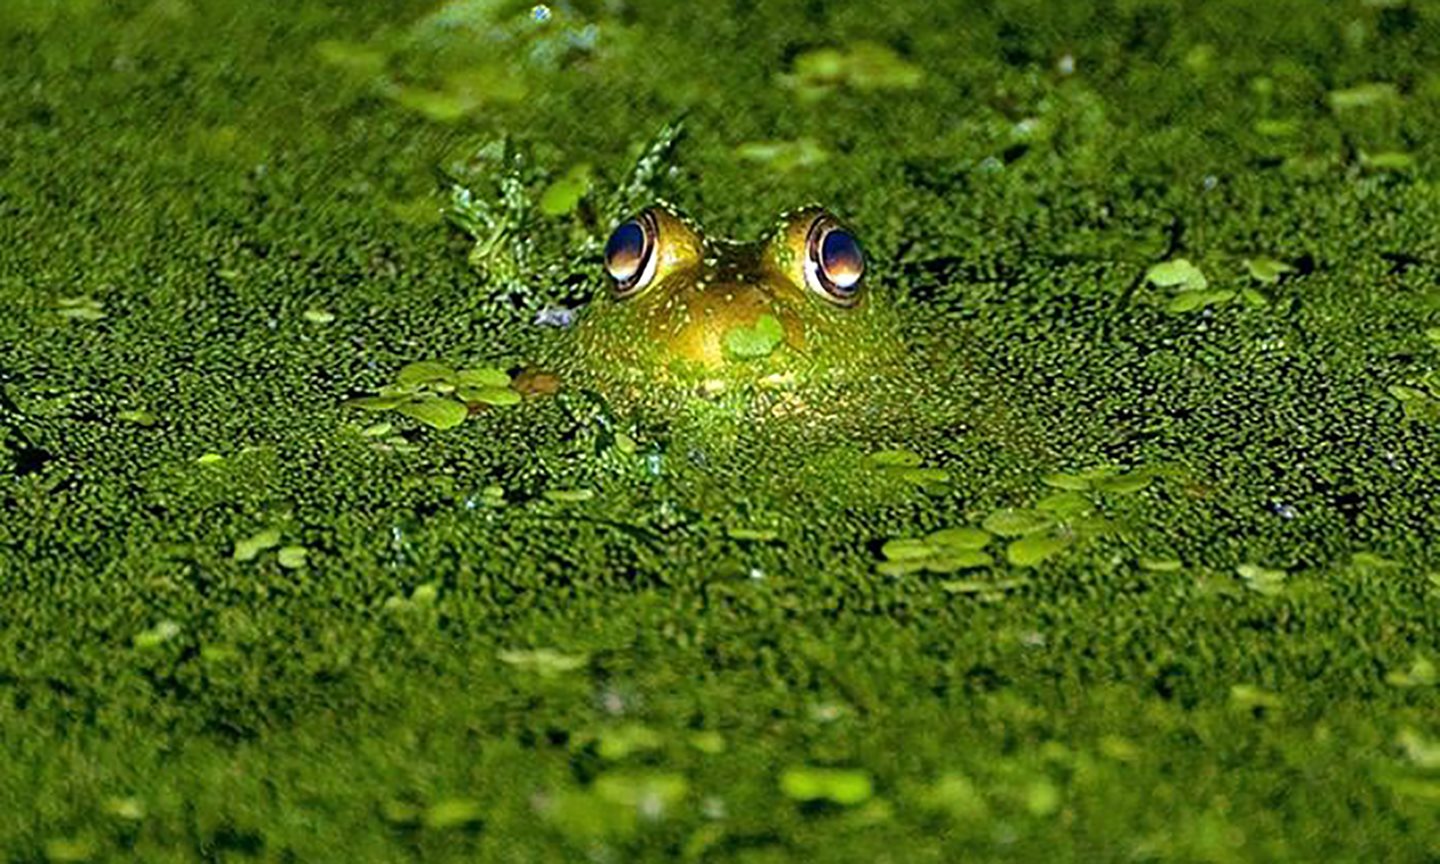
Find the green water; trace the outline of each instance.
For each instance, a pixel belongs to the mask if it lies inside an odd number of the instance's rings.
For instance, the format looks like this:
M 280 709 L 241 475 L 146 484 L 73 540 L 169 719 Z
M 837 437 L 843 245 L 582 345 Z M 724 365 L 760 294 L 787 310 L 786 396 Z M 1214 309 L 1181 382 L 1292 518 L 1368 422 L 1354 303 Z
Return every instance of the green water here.
M 6 2 L 0 14 L 0 847 L 7 861 L 553 861 L 1419 861 L 1440 858 L 1440 249 L 1439 235 L 1440 7 L 1426 0 L 1318 3 L 583 3 L 536 13 L 526 3 Z M 726 401 L 637 408 L 586 387 L 480 409 L 451 429 L 346 403 L 384 387 L 415 360 L 518 372 L 537 357 L 566 365 L 567 330 L 532 323 L 541 308 L 576 307 L 604 285 L 598 246 L 620 212 L 655 196 L 675 202 L 715 236 L 756 237 L 786 208 L 820 201 L 863 238 L 873 288 L 904 325 L 905 361 L 844 399 L 813 395 L 768 418 Z M 459 182 L 496 217 L 477 239 L 442 218 Z M 635 181 L 634 161 L 667 123 L 685 132 Z

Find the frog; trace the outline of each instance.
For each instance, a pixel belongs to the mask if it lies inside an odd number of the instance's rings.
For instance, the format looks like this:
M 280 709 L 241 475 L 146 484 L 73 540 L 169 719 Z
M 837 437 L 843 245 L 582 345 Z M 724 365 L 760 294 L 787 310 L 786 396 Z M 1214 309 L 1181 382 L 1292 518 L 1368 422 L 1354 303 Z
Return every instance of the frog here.
M 581 313 L 565 363 L 567 375 L 595 385 L 616 401 L 630 404 L 700 400 L 735 403 L 769 395 L 769 403 L 796 406 L 818 387 L 860 386 L 883 375 L 900 350 L 894 313 L 876 288 L 856 232 L 825 208 L 814 203 L 779 214 L 768 231 L 751 243 L 707 236 L 698 223 L 667 202 L 658 201 L 616 225 L 604 247 L 605 286 Z

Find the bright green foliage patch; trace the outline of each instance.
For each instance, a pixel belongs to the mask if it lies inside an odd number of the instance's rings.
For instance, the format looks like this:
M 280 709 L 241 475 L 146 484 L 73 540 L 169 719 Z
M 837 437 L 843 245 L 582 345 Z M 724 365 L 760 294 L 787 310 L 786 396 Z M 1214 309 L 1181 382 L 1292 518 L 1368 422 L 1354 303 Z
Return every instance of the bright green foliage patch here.
M 784 338 L 784 327 L 774 315 L 762 314 L 751 327 L 735 327 L 726 332 L 723 339 L 725 353 L 730 357 L 743 360 L 763 358 L 768 356 L 780 345 Z
M 522 395 L 510 388 L 511 379 L 508 374 L 491 366 L 458 370 L 437 361 L 418 361 L 406 365 L 398 372 L 394 383 L 381 388 L 378 395 L 352 398 L 345 403 L 350 407 L 370 411 L 392 411 L 440 430 L 450 429 L 463 423 L 471 413 L 469 406 L 485 405 L 496 406 L 516 405 L 522 401 Z M 371 426 L 364 433 L 376 438 L 385 435 L 390 429 L 380 431 Z

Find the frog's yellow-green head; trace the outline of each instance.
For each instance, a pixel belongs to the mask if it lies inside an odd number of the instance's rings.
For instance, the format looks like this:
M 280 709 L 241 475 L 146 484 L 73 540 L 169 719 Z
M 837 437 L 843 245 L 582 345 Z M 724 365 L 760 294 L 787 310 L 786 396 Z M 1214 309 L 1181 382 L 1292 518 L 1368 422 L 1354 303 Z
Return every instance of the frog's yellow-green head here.
M 712 397 L 753 388 L 791 390 L 819 380 L 838 381 L 870 374 L 898 347 L 890 310 L 873 295 L 859 241 L 839 220 L 817 206 L 783 214 L 762 240 L 747 244 L 706 239 L 695 225 L 665 205 L 655 205 L 617 227 L 604 250 L 611 288 L 588 307 L 576 333 L 580 359 L 588 371 L 641 398 L 659 388 Z

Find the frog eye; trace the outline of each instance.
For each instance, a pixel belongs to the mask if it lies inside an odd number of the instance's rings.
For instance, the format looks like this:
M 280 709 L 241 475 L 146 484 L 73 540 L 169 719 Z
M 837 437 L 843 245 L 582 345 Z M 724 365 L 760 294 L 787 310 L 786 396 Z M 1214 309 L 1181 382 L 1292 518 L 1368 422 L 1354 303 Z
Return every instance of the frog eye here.
M 627 297 L 645 287 L 653 279 L 656 269 L 656 257 L 655 252 L 657 228 L 654 215 L 648 211 L 618 226 L 612 233 L 605 247 L 605 268 L 614 281 L 613 290 L 617 297 Z
M 863 252 L 853 234 L 828 217 L 822 216 L 812 224 L 806 241 L 805 280 L 810 288 L 832 302 L 842 305 L 852 305 L 858 300 L 865 268 Z

